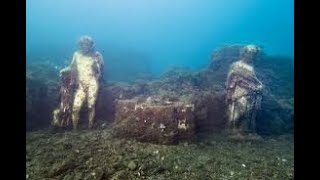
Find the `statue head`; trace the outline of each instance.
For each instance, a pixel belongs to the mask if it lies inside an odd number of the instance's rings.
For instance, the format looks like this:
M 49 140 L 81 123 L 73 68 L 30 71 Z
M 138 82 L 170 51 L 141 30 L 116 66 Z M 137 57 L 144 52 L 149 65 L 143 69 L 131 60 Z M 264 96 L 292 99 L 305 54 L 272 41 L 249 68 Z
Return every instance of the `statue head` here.
M 252 62 L 262 51 L 261 48 L 255 45 L 248 45 L 244 47 L 243 48 L 241 54 L 242 60 L 248 63 Z
M 78 47 L 80 51 L 84 54 L 89 54 L 94 52 L 94 43 L 93 39 L 89 36 L 85 35 L 86 36 L 81 36 L 78 42 Z

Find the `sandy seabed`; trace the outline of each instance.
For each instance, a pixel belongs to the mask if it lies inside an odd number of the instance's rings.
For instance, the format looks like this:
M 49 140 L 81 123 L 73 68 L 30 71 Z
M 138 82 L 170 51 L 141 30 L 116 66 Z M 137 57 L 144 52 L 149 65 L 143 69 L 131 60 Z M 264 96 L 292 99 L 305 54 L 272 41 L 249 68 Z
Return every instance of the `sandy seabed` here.
M 155 144 L 138 142 L 134 140 L 113 138 L 111 133 L 111 129 L 108 125 L 107 127 L 93 130 L 86 130 L 70 131 L 54 133 L 43 130 L 39 131 L 27 132 L 26 139 L 26 178 L 34 180 L 88 180 L 105 179 L 120 180 L 131 179 L 166 180 L 170 179 L 179 180 L 184 179 L 188 180 L 201 179 L 279 179 L 284 180 L 289 179 L 293 179 L 294 159 L 294 139 L 292 134 L 273 137 L 265 137 L 261 139 L 251 140 L 239 140 L 231 139 L 218 135 L 208 135 L 193 143 L 181 143 L 177 145 L 159 145 Z

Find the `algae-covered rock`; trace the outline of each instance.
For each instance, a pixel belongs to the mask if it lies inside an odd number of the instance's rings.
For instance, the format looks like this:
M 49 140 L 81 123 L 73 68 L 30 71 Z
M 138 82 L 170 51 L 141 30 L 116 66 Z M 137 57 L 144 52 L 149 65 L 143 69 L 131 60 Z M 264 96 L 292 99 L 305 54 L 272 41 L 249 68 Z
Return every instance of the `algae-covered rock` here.
M 130 161 L 128 164 L 128 168 L 131 170 L 135 170 L 137 167 L 136 163 L 134 161 Z
M 52 112 L 57 104 L 59 99 L 59 86 L 58 71 L 52 65 L 44 63 L 37 64 L 28 64 L 26 74 L 26 120 L 27 130 L 45 127 L 50 125 Z
M 195 117 L 195 121 L 196 129 L 198 133 L 208 133 L 219 132 L 223 130 L 224 130 L 226 122 L 226 118 L 225 116 L 226 114 L 224 110 L 226 109 L 225 97 L 225 93 L 224 92 L 218 93 L 207 91 L 202 91 L 204 92 L 199 92 L 194 94 L 192 98 L 192 102 L 195 106 L 195 112 L 194 110 Z

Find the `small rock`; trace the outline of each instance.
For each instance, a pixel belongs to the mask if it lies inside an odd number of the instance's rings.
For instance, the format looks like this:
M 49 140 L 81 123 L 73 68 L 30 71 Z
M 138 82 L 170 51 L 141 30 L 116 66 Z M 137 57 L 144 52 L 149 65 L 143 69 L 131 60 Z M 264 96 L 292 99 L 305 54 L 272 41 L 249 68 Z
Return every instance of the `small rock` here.
M 233 170 L 232 172 L 231 170 L 230 175 L 233 176 L 234 174 Z
M 92 172 L 91 175 L 94 176 L 97 174 L 94 172 Z
M 162 162 L 164 160 L 164 156 L 162 156 L 161 158 Z
M 128 164 L 128 168 L 131 170 L 135 170 L 137 166 L 135 162 L 134 161 L 130 161 Z
M 125 170 L 121 170 L 116 172 L 115 172 L 113 176 L 112 176 L 110 180 L 117 180 L 122 179 L 121 176 L 123 176 L 125 174 Z
M 282 159 L 282 162 L 286 162 L 287 160 L 286 159 Z
M 216 145 L 217 144 L 216 141 L 212 141 L 211 140 L 210 145 Z
M 241 165 L 244 167 L 246 167 L 246 165 L 244 164 Z
M 174 102 L 168 101 L 164 101 L 165 104 L 172 104 Z
M 71 149 L 72 148 L 72 144 L 68 143 L 64 144 L 63 143 L 63 148 L 66 149 Z
M 145 170 L 147 166 L 143 164 L 142 164 L 139 169 L 139 170 L 144 171 Z
M 163 124 L 161 122 L 159 128 L 161 129 L 165 129 L 167 127 Z
M 77 149 L 74 151 L 77 153 L 81 152 Z
M 149 96 L 146 100 L 146 103 L 151 103 L 152 102 L 152 98 L 150 97 Z
M 152 173 L 153 174 L 160 174 L 164 172 L 165 170 L 166 172 L 166 168 L 162 166 L 160 166 L 156 168 Z
M 270 139 L 270 142 L 278 142 L 274 139 Z
M 29 177 L 28 173 L 26 176 L 27 180 Z

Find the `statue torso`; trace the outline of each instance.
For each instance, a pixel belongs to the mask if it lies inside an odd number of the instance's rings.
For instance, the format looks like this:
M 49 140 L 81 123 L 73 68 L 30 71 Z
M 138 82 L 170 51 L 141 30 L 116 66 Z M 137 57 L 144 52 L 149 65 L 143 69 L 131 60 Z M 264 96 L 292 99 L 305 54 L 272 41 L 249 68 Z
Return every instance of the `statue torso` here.
M 233 64 L 230 72 L 233 73 L 234 73 L 234 81 L 236 81 L 236 85 L 232 95 L 232 97 L 236 99 L 244 96 L 248 95 L 248 94 L 252 88 L 256 86 L 257 85 L 250 80 L 252 80 L 256 79 L 255 71 L 254 70 L 253 66 L 252 66 L 241 61 L 239 61 Z
M 96 74 L 93 67 L 95 66 L 97 62 L 95 61 L 94 56 L 90 56 L 84 55 L 78 52 L 77 52 L 75 56 L 76 65 L 78 77 L 79 82 L 82 83 L 88 83 L 93 80 L 96 80 Z

